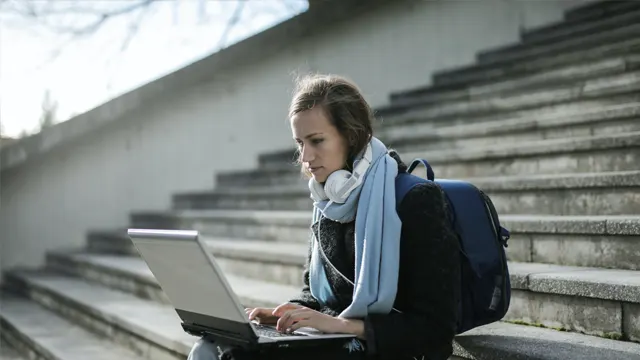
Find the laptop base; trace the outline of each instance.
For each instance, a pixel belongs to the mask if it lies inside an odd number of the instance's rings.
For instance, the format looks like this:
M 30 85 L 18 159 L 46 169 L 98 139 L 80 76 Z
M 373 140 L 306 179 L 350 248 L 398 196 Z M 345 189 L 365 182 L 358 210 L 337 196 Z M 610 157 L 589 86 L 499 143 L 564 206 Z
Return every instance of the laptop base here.
M 293 336 L 289 339 L 281 338 L 276 341 L 270 342 L 261 342 L 259 337 L 254 337 L 251 339 L 242 338 L 207 327 L 194 324 L 187 324 L 183 322 L 181 324 L 184 331 L 193 336 L 199 337 L 214 342 L 220 342 L 247 350 L 260 352 L 283 348 L 298 349 L 312 347 L 321 347 L 323 351 L 332 349 L 339 350 L 343 348 L 347 341 L 351 341 L 351 338 L 313 338 L 305 337 L 301 340 L 299 336 Z

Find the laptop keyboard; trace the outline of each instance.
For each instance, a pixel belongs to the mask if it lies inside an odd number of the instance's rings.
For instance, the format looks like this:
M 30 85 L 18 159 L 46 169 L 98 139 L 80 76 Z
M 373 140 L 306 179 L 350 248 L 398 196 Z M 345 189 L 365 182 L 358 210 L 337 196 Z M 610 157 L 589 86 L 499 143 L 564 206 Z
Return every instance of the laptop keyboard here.
M 301 336 L 305 336 L 305 334 L 295 333 L 282 333 L 278 331 L 274 328 L 273 327 L 256 324 L 255 323 L 255 328 L 257 335 L 267 337 L 280 337 Z

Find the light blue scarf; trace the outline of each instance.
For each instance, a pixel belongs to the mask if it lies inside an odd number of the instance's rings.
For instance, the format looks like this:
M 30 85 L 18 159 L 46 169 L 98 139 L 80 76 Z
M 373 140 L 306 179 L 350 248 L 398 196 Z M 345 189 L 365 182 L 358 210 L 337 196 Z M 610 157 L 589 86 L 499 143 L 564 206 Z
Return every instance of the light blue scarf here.
M 401 223 L 396 210 L 395 187 L 395 179 L 398 172 L 398 164 L 388 153 L 386 146 L 378 138 L 372 137 L 372 162 L 365 175 L 365 179 L 350 195 L 344 204 L 331 203 L 327 208 L 328 201 L 314 202 L 313 223 L 319 221 L 321 215 L 338 222 L 345 223 L 355 220 L 355 282 L 352 303 L 338 316 L 344 318 L 363 318 L 370 313 L 387 313 L 391 311 L 396 297 L 399 266 L 399 250 Z M 322 261 L 323 256 L 320 252 L 318 241 L 314 241 L 309 269 L 309 280 L 311 293 L 321 304 L 326 304 L 333 299 L 334 295 L 328 282 Z M 353 163 L 355 167 L 361 156 Z

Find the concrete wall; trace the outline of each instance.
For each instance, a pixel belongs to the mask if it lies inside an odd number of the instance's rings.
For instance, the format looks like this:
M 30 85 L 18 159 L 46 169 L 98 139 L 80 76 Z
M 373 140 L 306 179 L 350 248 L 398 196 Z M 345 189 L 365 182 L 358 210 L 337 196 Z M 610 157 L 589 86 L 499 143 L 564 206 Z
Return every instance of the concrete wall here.
M 163 98 L 84 138 L 15 168 L 2 171 L 0 205 L 1 267 L 41 265 L 46 250 L 84 245 L 86 230 L 94 228 L 126 227 L 130 210 L 161 210 L 169 208 L 172 193 L 212 189 L 215 172 L 252 168 L 259 153 L 293 146 L 286 113 L 292 86 L 292 72 L 308 70 L 346 74 L 358 83 L 374 106 L 384 104 L 390 91 L 405 89 L 429 83 L 431 73 L 436 70 L 471 63 L 477 51 L 517 41 L 520 30 L 559 20 L 565 8 L 576 5 L 579 1 L 486 1 L 439 1 L 397 2 L 316 34 L 273 57 L 261 59 L 252 65 L 221 74 L 215 81 Z

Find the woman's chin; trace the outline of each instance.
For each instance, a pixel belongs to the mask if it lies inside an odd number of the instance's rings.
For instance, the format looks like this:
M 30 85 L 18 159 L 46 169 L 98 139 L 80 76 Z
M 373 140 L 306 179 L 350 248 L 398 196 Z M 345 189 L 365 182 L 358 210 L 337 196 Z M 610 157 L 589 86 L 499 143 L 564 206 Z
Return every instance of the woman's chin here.
M 324 183 L 326 181 L 327 177 L 320 174 L 312 174 L 313 179 L 317 182 L 320 183 Z

